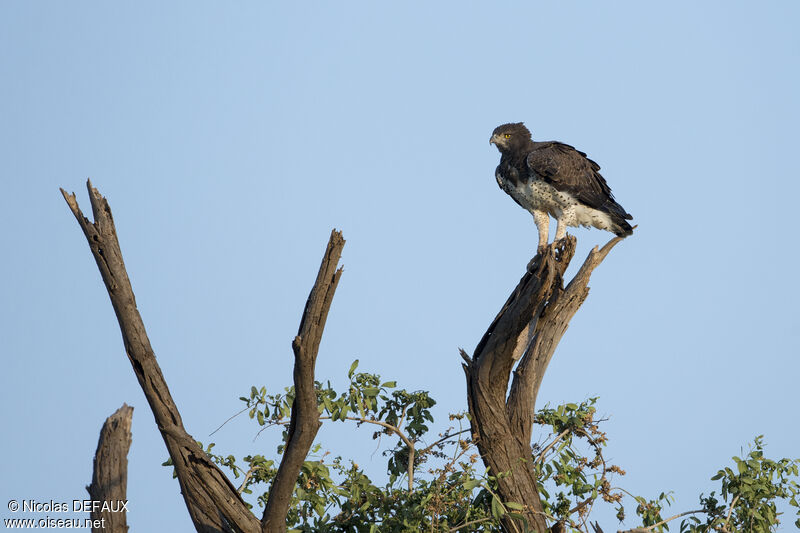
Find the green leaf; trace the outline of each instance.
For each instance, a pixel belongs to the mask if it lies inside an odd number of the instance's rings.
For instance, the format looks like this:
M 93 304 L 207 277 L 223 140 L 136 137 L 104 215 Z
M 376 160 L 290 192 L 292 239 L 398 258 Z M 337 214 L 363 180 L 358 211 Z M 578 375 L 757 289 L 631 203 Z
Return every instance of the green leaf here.
M 747 470 L 747 466 L 746 463 L 737 457 L 733 458 L 737 465 L 738 471 L 741 475 L 742 474 Z
M 352 378 L 353 374 L 359 363 L 359 359 L 356 359 L 352 364 L 348 372 L 348 378 Z
M 463 485 L 464 489 L 470 491 L 477 487 L 481 485 L 482 481 L 483 480 L 477 479 L 473 479 L 466 481 Z
M 327 413 L 332 413 L 333 409 L 332 404 L 329 397 L 328 396 L 324 396 L 323 401 L 324 408 L 329 412 Z
M 524 506 L 518 503 L 514 502 L 506 502 L 505 506 L 508 508 L 516 510 L 524 510 Z
M 388 381 L 381 384 L 382 389 L 383 388 L 395 388 L 396 386 L 396 381 Z
M 495 494 L 492 498 L 491 508 L 493 516 L 498 520 L 502 517 L 505 512 L 499 499 Z

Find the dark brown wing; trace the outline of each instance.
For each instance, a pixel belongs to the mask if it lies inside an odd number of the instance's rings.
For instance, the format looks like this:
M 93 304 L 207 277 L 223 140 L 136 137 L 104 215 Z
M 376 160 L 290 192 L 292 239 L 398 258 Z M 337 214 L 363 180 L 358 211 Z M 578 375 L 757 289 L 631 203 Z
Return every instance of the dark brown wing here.
M 557 190 L 569 193 L 581 203 L 590 207 L 619 216 L 624 219 L 633 219 L 615 200 L 605 180 L 599 172 L 599 165 L 587 157 L 585 153 L 581 152 L 573 147 L 562 143 L 554 142 L 535 142 L 527 157 L 527 164 L 532 173 L 553 185 Z

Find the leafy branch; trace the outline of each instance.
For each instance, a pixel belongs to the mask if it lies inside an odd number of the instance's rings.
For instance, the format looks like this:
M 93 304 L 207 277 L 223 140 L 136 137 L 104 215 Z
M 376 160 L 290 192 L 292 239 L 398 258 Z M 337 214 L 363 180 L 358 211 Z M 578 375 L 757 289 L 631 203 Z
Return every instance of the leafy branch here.
M 479 457 L 468 429 L 460 426 L 468 414 L 449 415 L 455 427 L 446 428 L 431 444 L 421 446 L 433 420 L 430 409 L 435 403 L 426 392 L 398 389 L 393 381 L 382 381 L 378 375 L 357 372 L 357 361 L 350 367 L 346 389 L 340 394 L 328 384 L 314 384 L 321 421 L 369 424 L 378 427 L 372 438 L 389 435 L 398 440 L 387 452 L 389 483 L 384 487 L 377 486 L 355 462 L 332 458 L 317 443 L 311 451 L 317 455 L 303 464 L 287 519 L 296 531 L 331 533 L 335 531 L 375 532 L 385 530 L 413 530 L 451 533 L 503 532 L 503 518 L 521 533 L 531 531 L 524 513 L 532 511 L 520 503 L 501 499 L 497 484 L 512 473 L 478 472 Z M 585 533 L 602 530 L 588 520 L 597 501 L 617 506 L 617 519 L 625 520 L 624 497 L 632 498 L 641 525 L 620 533 L 662 533 L 670 522 L 687 517 L 679 526 L 682 533 L 730 533 L 748 531 L 774 531 L 778 523 L 774 500 L 781 497 L 796 505 L 798 462 L 785 459 L 776 462 L 765 458 L 761 436 L 745 459 L 734 458 L 734 466 L 720 470 L 713 479 L 721 482 L 721 500 L 714 493 L 701 499 L 702 508 L 663 518 L 662 511 L 674 501 L 670 493 L 662 493 L 652 501 L 611 484 L 612 476 L 626 474 L 621 468 L 606 461 L 603 453 L 608 440 L 596 415 L 596 397 L 580 403 L 570 403 L 538 411 L 534 421 L 547 431 L 533 447 L 532 464 L 538 475 L 545 510 L 536 512 L 554 524 L 552 530 Z M 259 433 L 270 426 L 286 427 L 295 395 L 292 386 L 274 395 L 252 386 L 249 396 L 242 397 L 247 414 L 260 425 Z M 205 451 L 216 464 L 229 468 L 235 478 L 244 477 L 238 492 L 251 495 L 258 484 L 269 486 L 276 473 L 275 462 L 258 455 L 244 457 L 245 467 L 238 466 L 234 457 L 213 454 L 212 443 Z M 404 474 L 408 482 L 403 489 L 394 485 Z M 267 492 L 258 496 L 258 504 L 265 505 Z M 426 470 L 419 470 L 423 463 L 430 463 Z M 697 515 L 707 516 L 704 523 Z

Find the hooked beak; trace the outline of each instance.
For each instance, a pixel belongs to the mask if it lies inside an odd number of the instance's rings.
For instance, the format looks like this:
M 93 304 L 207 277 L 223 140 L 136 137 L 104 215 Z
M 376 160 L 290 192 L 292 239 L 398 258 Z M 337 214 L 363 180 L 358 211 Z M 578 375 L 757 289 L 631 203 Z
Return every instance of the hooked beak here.
M 496 135 L 492 135 L 492 136 L 489 141 L 489 145 L 494 144 L 496 145 L 497 137 Z

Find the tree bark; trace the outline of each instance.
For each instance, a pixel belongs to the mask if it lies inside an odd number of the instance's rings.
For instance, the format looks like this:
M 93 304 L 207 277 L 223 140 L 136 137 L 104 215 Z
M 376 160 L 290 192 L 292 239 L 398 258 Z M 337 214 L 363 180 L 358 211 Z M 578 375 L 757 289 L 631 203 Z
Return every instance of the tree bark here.
M 335 291 L 342 273 L 342 268 L 336 268 L 345 242 L 341 233 L 334 230 L 331 235 L 316 281 L 308 298 L 298 332 L 292 344 L 295 359 L 294 374 L 295 397 L 293 402 L 286 449 L 273 482 L 262 519 L 263 533 L 281 533 L 287 531 L 286 518 L 291 498 L 299 473 L 320 426 L 317 397 L 315 387 L 315 365 L 323 331 Z
M 248 510 L 235 487 L 183 427 L 182 421 L 153 352 L 127 275 L 108 202 L 87 181 L 94 222 L 83 216 L 74 195 L 61 191 L 85 235 L 107 289 L 120 326 L 126 353 L 150 406 L 173 463 L 187 508 L 197 531 L 204 533 L 239 532 L 285 532 L 286 517 L 296 479 L 320 425 L 314 383 L 314 368 L 324 326 L 342 270 L 337 266 L 345 240 L 334 230 L 292 346 L 295 358 L 294 379 L 296 396 L 293 406 L 286 451 L 273 484 L 263 517 L 260 521 Z M 575 238 L 570 235 L 545 249 L 532 260 L 529 268 L 477 346 L 472 358 L 463 353 L 473 436 L 488 470 L 498 478 L 498 490 L 503 501 L 522 503 L 527 524 L 540 533 L 547 530 L 532 459 L 531 438 L 535 401 L 545 370 L 568 324 L 588 294 L 588 283 L 592 272 L 622 238 L 614 238 L 601 249 L 594 248 L 572 281 L 564 288 L 563 275 L 575 252 Z M 523 529 L 508 518 L 504 524 L 511 532 Z M 506 395 L 515 363 L 510 391 Z
M 135 298 L 122 256 L 110 207 L 106 199 L 87 180 L 87 184 L 94 222 L 90 222 L 82 213 L 74 195 L 61 191 L 84 233 L 108 291 L 121 331 L 126 353 L 153 413 L 155 420 L 174 465 L 185 503 L 197 531 L 204 533 L 234 532 L 238 531 L 255 532 L 261 530 L 259 521 L 246 506 L 234 486 L 217 466 L 213 464 L 199 445 L 184 429 L 179 411 L 173 400 L 156 359 L 136 304 Z
M 126 353 L 153 413 L 155 420 L 173 463 L 187 508 L 197 531 L 202 533 L 286 531 L 286 517 L 294 484 L 319 426 L 314 379 L 314 369 L 317 353 L 328 312 L 342 270 L 336 268 L 344 242 L 340 232 L 333 231 L 317 279 L 307 302 L 298 335 L 294 340 L 296 399 L 293 408 L 288 442 L 262 521 L 253 515 L 227 477 L 208 457 L 199 445 L 184 429 L 179 411 L 172 398 L 149 341 L 124 264 L 109 204 L 87 180 L 94 221 L 89 221 L 81 211 L 74 195 L 60 190 L 84 233 L 104 281 L 120 326 Z
M 92 483 L 86 487 L 91 499 L 98 502 L 107 502 L 117 509 L 121 508 L 119 502 L 126 502 L 127 476 L 127 456 L 131 443 L 131 427 L 133 408 L 125 404 L 107 418 L 101 430 L 94 461 Z M 98 523 L 101 527 L 92 527 L 93 533 L 127 533 L 126 513 L 123 509 L 117 512 L 93 510 L 89 513 L 93 524 Z
M 547 520 L 544 514 L 533 464 L 531 441 L 536 397 L 544 374 L 556 348 L 570 321 L 588 294 L 588 283 L 592 272 L 622 238 L 614 238 L 601 249 L 593 249 L 571 282 L 565 288 L 563 276 L 575 252 L 576 238 L 567 236 L 544 249 L 532 260 L 526 272 L 476 347 L 472 358 L 462 351 L 467 384 L 468 406 L 471 417 L 472 433 L 485 465 L 493 476 L 498 476 L 498 492 L 503 501 L 520 503 L 526 508 L 522 512 L 530 528 L 541 533 L 548 530 Z M 523 531 L 523 526 L 507 518 L 503 524 L 510 531 Z

